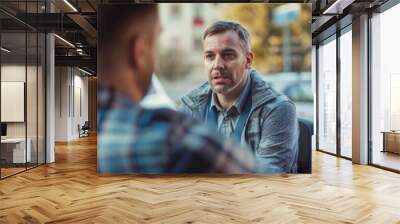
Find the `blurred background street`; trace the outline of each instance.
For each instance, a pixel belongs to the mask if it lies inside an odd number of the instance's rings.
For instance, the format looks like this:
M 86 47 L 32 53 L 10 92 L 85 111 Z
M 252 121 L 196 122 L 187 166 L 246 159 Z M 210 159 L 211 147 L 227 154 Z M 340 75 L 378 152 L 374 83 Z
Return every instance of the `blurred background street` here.
M 208 80 L 203 64 L 202 36 L 205 29 L 214 22 L 218 20 L 234 20 L 239 22 L 247 28 L 251 35 L 252 49 L 255 55 L 253 66 L 262 74 L 264 79 L 268 82 L 278 91 L 285 94 L 295 102 L 299 117 L 313 120 L 313 108 L 314 100 L 311 76 L 311 4 L 264 4 L 260 3 L 250 4 L 231 4 L 215 3 L 199 4 L 195 3 L 187 4 L 170 3 L 160 5 L 160 13 L 163 30 L 160 39 L 158 48 L 159 52 L 156 73 L 167 94 L 175 103 L 180 104 L 179 98 Z

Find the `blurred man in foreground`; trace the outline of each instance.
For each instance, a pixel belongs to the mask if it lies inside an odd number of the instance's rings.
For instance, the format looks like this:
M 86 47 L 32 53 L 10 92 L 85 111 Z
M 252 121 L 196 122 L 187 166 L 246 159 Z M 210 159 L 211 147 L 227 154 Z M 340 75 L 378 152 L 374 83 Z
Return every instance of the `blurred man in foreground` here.
M 98 172 L 103 173 L 134 173 L 157 174 L 180 173 L 243 173 L 256 171 L 256 165 L 253 155 L 246 149 L 241 148 L 230 142 L 221 141 L 219 137 L 202 124 L 183 114 L 167 109 L 146 109 L 138 105 L 147 92 L 150 84 L 155 62 L 155 45 L 161 29 L 160 24 L 157 5 L 153 4 L 134 4 L 132 5 L 100 5 L 99 10 L 99 66 L 98 115 Z

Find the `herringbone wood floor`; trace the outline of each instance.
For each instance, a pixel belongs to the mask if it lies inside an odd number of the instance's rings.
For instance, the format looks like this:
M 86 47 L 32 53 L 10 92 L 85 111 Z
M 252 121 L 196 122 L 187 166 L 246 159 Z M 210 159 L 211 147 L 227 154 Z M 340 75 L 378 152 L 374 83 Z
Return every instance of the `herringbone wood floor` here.
M 56 145 L 56 163 L 40 167 L 4 180 L 0 181 L 0 223 L 178 223 L 356 223 L 400 223 L 400 175 L 368 166 L 352 165 L 350 161 L 336 158 L 316 151 L 313 155 L 313 175 L 267 176 L 183 176 L 174 177 L 132 176 L 99 176 L 96 172 L 96 138 L 90 137 L 79 141 Z

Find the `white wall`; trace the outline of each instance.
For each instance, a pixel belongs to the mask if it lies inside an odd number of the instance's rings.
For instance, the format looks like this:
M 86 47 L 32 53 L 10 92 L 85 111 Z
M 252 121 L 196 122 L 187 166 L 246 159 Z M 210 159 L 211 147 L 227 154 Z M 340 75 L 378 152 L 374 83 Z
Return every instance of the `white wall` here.
M 78 128 L 78 124 L 83 125 L 88 119 L 88 78 L 85 76 L 77 69 L 69 67 L 56 67 L 56 89 L 55 100 L 56 132 L 55 141 L 67 141 L 79 138 Z M 82 108 L 80 114 L 80 105 Z
M 68 94 L 69 82 L 70 84 L 68 73 L 69 69 L 66 67 L 56 67 L 55 70 L 55 109 L 55 141 L 68 141 L 68 119 L 69 115 L 68 110 L 69 104 L 68 102 L 69 98 Z
M 78 123 L 81 127 L 83 125 L 85 121 L 88 121 L 88 80 L 87 76 L 83 77 L 81 73 L 77 70 L 74 70 L 74 80 L 73 84 L 74 88 L 73 96 L 71 96 L 74 100 L 75 101 L 70 103 L 74 105 L 74 106 L 71 111 L 72 111 L 71 128 L 70 136 L 73 138 L 77 138 L 79 137 L 78 128 Z M 79 72 L 78 74 L 77 76 L 77 72 Z
M 24 122 L 24 118 L 25 86 L 25 82 L 7 82 L 1 81 L 1 108 L 5 108 L 1 110 L 1 122 Z
M 4 81 L 21 81 L 25 82 L 25 74 L 26 76 L 25 68 L 25 64 L 23 65 L 2 65 L 1 68 L 1 80 Z M 29 67 L 28 68 L 29 70 Z

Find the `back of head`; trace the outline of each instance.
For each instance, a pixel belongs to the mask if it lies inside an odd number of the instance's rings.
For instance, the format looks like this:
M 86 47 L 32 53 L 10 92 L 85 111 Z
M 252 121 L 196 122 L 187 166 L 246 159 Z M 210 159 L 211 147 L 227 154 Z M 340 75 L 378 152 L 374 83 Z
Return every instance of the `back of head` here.
M 129 57 L 129 41 L 140 33 L 147 32 L 151 32 L 152 26 L 155 22 L 158 16 L 157 5 L 155 4 L 101 4 L 98 8 L 98 62 L 99 74 L 103 76 L 107 74 L 116 67 L 118 67 L 118 63 L 128 63 Z

